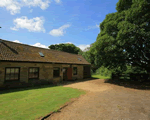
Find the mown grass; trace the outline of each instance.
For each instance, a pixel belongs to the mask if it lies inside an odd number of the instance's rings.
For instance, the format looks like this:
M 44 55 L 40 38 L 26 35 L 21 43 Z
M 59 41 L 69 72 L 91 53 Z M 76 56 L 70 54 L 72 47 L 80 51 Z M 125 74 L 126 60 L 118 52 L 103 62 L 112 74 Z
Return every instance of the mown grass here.
M 104 79 L 110 79 L 112 77 L 107 76 L 103 76 L 95 74 L 92 75 L 93 78 Z
M 80 95 L 85 93 L 84 91 L 70 88 L 58 86 L 54 86 L 56 87 L 49 87 L 34 89 L 30 89 L 26 90 L 22 89 L 22 90 L 19 89 L 18 91 L 16 90 L 12 92 L 8 91 L 10 92 L 4 91 L 5 92 L 0 92 L 0 120 L 33 120 L 42 116 L 44 116 L 53 111 L 57 111 L 61 105 L 65 104 L 67 102 L 72 98 L 75 98 L 80 96 Z

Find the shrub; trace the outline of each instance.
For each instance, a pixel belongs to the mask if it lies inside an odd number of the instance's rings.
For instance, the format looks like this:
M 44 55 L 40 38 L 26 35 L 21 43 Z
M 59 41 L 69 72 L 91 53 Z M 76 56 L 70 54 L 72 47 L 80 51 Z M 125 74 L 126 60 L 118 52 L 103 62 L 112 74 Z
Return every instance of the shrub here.
M 95 74 L 96 74 L 107 77 L 110 76 L 111 76 L 111 71 L 106 68 L 103 66 L 101 66 L 101 67 L 97 69 Z

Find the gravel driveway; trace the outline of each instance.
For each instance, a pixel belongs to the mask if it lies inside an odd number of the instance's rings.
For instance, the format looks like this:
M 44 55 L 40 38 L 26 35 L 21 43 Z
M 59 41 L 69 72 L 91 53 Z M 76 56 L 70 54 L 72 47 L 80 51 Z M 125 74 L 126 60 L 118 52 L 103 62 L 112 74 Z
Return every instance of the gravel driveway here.
M 150 91 L 148 90 L 140 90 L 128 88 L 107 83 L 104 83 L 104 80 L 100 79 L 96 79 L 98 80 L 93 80 L 66 85 L 63 87 L 69 87 L 86 90 L 87 92 L 88 93 L 78 98 L 77 100 L 61 110 L 60 112 L 52 114 L 47 120 L 150 120 Z

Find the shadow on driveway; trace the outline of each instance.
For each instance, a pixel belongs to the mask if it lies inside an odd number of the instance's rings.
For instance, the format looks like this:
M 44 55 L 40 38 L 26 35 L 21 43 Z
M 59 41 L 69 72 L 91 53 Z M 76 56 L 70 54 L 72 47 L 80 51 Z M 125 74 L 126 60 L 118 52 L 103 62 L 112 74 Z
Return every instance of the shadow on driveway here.
M 129 88 L 137 89 L 142 90 L 150 90 L 150 81 L 144 82 L 134 81 L 121 79 L 117 80 L 117 79 L 114 80 L 110 79 L 106 79 L 105 82 L 106 83 L 114 84 L 119 86 L 123 86 Z

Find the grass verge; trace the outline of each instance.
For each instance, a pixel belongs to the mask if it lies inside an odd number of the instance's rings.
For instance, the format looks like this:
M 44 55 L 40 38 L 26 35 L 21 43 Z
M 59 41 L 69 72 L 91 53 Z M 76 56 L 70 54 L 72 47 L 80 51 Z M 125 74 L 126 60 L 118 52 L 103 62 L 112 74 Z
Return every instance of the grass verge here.
M 9 90 L 8 94 L 5 90 L 3 94 L 3 92 L 0 92 L 0 120 L 33 120 L 42 116 L 44 116 L 53 111 L 55 111 L 59 109 L 59 107 L 67 102 L 72 98 L 76 98 L 80 96 L 81 94 L 85 94 L 85 92 L 81 90 L 65 87 L 60 86 L 56 86 L 54 87 L 36 88 L 35 89 L 21 90 L 10 92 Z
M 107 76 L 96 75 L 92 75 L 93 78 L 104 79 L 110 79 L 110 77 L 109 76 L 105 77 Z

